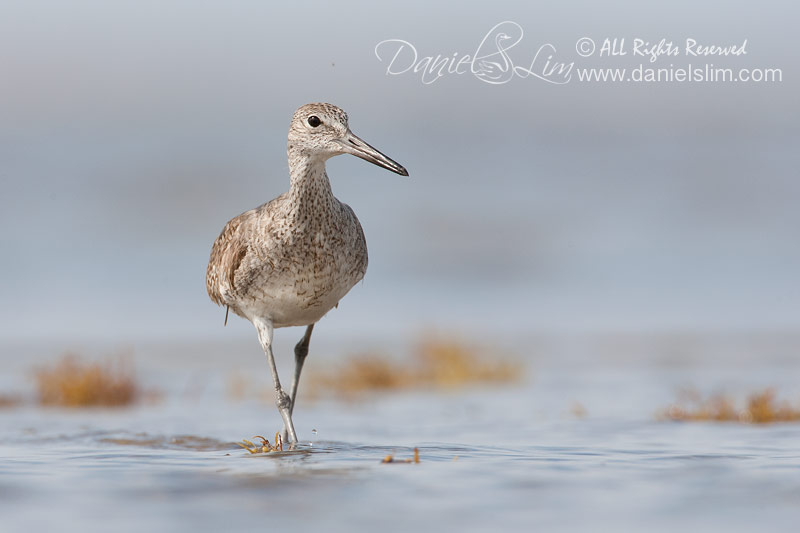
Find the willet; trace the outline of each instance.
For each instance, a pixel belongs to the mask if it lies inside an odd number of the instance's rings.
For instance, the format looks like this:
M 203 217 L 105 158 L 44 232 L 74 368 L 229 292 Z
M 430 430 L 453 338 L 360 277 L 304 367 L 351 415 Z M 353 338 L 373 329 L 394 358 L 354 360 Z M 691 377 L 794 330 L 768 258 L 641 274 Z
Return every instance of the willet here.
M 284 423 L 284 432 L 291 443 L 297 442 L 292 416 L 301 372 L 308 350 L 313 327 L 365 274 L 368 262 L 366 241 L 359 221 L 351 208 L 334 197 L 325 166 L 327 159 L 340 154 L 351 154 L 401 175 L 408 176 L 406 169 L 353 134 L 349 129 L 347 113 L 335 106 L 324 102 L 303 105 L 293 115 L 288 136 L 290 190 L 267 203 L 231 219 L 213 244 L 206 277 L 208 295 L 216 304 L 226 306 L 226 322 L 228 310 L 252 322 L 268 361 L 274 382 L 277 406 Z M 305 334 L 295 347 L 295 371 L 288 396 L 281 386 L 272 350 L 273 329 L 287 326 L 306 326 Z

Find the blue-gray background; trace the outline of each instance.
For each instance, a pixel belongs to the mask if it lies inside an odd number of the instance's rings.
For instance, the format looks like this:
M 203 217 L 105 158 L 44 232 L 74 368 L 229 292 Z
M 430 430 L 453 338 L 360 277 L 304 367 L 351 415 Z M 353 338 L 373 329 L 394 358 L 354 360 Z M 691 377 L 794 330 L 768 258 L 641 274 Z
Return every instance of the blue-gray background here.
M 291 112 L 306 101 L 330 101 L 348 110 L 353 131 L 406 166 L 412 177 L 404 179 L 349 156 L 328 163 L 335 194 L 354 208 L 365 229 L 372 257 L 366 279 L 325 319 L 327 336 L 404 336 L 428 328 L 471 330 L 473 336 L 573 331 L 790 330 L 800 326 L 800 209 L 796 7 L 790 4 L 589 2 L 494 2 L 479 8 L 435 5 L 426 2 L 364 3 L 168 2 L 4 2 L 0 19 L 0 234 L 2 294 L 0 339 L 47 341 L 252 338 L 251 326 L 238 318 L 222 328 L 223 311 L 208 302 L 203 280 L 210 245 L 226 220 L 283 192 L 288 186 L 285 140 Z M 425 86 L 417 75 L 388 76 L 373 52 L 377 42 L 394 37 L 412 42 L 421 55 L 471 53 L 489 29 L 502 20 L 514 20 L 526 31 L 518 55 L 529 58 L 540 45 L 552 42 L 563 58 L 580 66 L 634 66 L 641 61 L 582 59 L 574 51 L 581 36 L 683 40 L 687 37 L 719 45 L 748 41 L 746 57 L 708 59 L 719 66 L 782 68 L 783 83 L 549 84 L 530 78 L 492 87 L 468 75 L 446 77 Z M 661 60 L 655 66 L 686 63 L 682 57 Z

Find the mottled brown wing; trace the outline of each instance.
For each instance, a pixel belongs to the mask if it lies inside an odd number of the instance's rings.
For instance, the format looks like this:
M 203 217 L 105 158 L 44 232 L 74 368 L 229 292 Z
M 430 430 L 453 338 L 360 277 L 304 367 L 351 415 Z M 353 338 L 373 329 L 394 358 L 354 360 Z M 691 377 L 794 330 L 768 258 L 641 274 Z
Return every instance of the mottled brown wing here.
M 213 244 L 206 276 L 207 291 L 212 301 L 219 305 L 226 305 L 230 304 L 223 296 L 224 292 L 231 293 L 234 288 L 235 274 L 248 252 L 249 247 L 243 231 L 245 224 L 250 212 L 246 212 L 229 221 Z
M 357 266 L 359 280 L 363 279 L 368 266 L 368 253 L 365 236 L 361 225 L 353 210 L 349 205 L 342 203 L 342 208 L 349 214 L 356 231 L 356 240 L 358 245 L 353 247 L 358 261 L 356 262 Z

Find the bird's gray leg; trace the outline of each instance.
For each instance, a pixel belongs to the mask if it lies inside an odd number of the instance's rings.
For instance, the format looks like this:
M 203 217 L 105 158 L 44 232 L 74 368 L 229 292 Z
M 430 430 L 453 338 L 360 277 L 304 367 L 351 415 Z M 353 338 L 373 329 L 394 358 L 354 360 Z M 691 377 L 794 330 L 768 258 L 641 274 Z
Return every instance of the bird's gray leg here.
M 295 371 L 290 391 L 291 402 L 290 413 L 293 413 L 293 409 L 295 404 L 299 380 L 303 365 L 308 353 L 310 338 L 313 330 L 314 324 L 310 324 L 307 328 L 303 337 L 297 344 L 294 349 L 295 355 Z
M 291 402 L 289 410 L 290 415 L 293 414 L 300 377 L 303 365 L 308 353 L 310 338 L 313 330 L 314 324 L 308 326 L 304 335 L 295 347 L 295 371 L 290 390 L 290 398 Z M 288 436 L 287 428 L 284 428 L 283 437 L 285 440 Z
M 291 417 L 291 399 L 283 390 L 281 386 L 271 346 L 273 337 L 273 326 L 271 320 L 261 319 L 255 319 L 253 322 L 257 330 L 260 342 L 268 360 L 272 374 L 274 382 L 276 394 L 276 404 L 283 420 L 286 433 L 289 441 L 292 445 L 298 441 Z

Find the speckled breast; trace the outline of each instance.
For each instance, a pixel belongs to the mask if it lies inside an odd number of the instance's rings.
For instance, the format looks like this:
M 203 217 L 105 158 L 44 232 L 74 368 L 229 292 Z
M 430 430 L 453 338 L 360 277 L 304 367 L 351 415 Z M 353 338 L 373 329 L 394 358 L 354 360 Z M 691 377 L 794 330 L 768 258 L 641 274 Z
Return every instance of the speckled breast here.
M 247 297 L 242 299 L 248 303 L 246 312 L 272 318 L 274 327 L 301 326 L 316 322 L 335 306 L 365 274 L 367 265 L 367 251 L 365 239 L 359 223 L 347 206 L 347 216 L 337 218 L 338 223 L 322 224 L 296 225 L 289 231 L 266 241 L 271 243 L 270 250 L 261 250 L 251 256 L 254 261 L 261 261 L 265 258 L 282 258 L 270 268 L 260 270 L 264 277 L 249 284 Z

